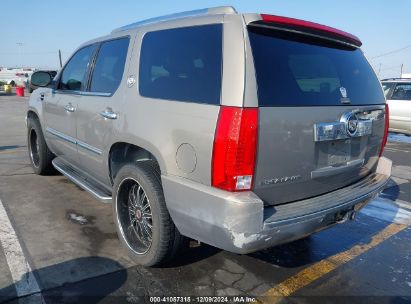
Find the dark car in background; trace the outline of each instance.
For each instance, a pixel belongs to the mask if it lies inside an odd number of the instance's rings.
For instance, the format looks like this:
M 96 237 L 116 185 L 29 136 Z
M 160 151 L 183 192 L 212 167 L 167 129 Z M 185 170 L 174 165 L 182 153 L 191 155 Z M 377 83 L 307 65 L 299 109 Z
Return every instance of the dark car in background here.
M 27 88 L 30 94 L 31 93 L 36 89 L 39 87 L 37 86 L 32 84 L 31 78 L 28 85 L 28 88 Z M 52 78 L 53 78 L 57 75 L 57 71 L 53 70 L 46 70 L 48 71 L 43 71 L 49 73 L 51 77 Z

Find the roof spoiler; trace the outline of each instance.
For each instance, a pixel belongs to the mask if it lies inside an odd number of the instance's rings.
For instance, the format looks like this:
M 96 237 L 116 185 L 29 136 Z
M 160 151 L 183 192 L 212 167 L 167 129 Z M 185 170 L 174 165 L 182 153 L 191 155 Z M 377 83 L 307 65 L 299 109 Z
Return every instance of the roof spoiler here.
M 351 45 L 357 47 L 361 47 L 362 43 L 359 38 L 351 34 L 335 28 L 308 21 L 280 16 L 264 14 L 261 14 L 261 20 L 253 22 L 249 25 L 267 25 L 275 28 L 280 30 L 284 30 L 292 32 L 326 39 Z

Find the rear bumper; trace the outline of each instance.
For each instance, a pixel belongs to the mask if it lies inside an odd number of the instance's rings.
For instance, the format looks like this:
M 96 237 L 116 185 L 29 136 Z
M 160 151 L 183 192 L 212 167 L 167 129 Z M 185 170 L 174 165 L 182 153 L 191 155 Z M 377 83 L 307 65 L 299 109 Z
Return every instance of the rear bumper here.
M 181 233 L 189 237 L 225 250 L 237 253 L 249 253 L 298 239 L 313 233 L 338 222 L 344 221 L 352 215 L 383 190 L 391 175 L 391 161 L 385 158 L 380 158 L 376 173 L 372 174 L 352 185 L 320 196 L 279 206 L 264 207 L 263 201 L 252 192 L 231 193 L 217 189 L 185 179 L 176 177 L 162 176 L 163 185 L 167 206 L 174 222 Z

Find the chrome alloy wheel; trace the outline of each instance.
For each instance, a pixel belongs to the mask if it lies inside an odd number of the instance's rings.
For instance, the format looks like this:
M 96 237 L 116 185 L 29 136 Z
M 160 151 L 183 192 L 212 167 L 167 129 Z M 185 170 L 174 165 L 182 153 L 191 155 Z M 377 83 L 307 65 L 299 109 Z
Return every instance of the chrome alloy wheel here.
M 127 243 L 128 247 L 137 254 L 145 254 L 150 249 L 152 242 L 153 229 L 152 210 L 149 200 L 142 186 L 135 180 L 131 178 L 127 178 L 122 181 L 119 187 L 117 198 L 117 219 L 120 225 L 122 234 Z
M 38 168 L 40 164 L 39 147 L 39 142 L 37 134 L 35 130 L 31 128 L 29 138 L 29 143 L 30 155 L 33 165 L 37 168 Z

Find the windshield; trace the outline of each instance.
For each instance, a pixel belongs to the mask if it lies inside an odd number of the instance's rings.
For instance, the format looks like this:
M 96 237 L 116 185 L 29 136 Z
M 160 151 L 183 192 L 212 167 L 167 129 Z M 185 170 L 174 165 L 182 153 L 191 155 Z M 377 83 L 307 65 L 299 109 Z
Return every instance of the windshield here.
M 380 84 L 373 70 L 365 58 L 361 50 L 314 38 L 255 27 L 249 27 L 249 33 L 255 64 L 260 106 L 297 106 L 320 105 L 337 105 L 350 104 L 354 105 L 381 104 L 385 103 Z

